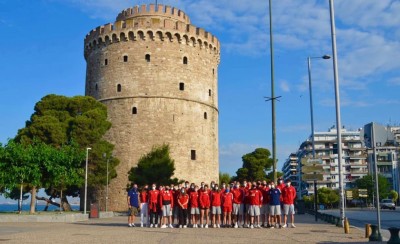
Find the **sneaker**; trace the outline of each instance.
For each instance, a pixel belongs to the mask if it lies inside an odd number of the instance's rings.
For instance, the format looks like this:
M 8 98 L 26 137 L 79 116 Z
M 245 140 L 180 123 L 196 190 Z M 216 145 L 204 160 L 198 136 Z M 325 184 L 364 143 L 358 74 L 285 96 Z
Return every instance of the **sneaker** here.
M 202 225 L 201 223 L 200 228 L 203 228 L 203 224 Z
M 253 229 L 255 227 L 252 225 L 250 225 L 250 228 Z
M 269 225 L 271 226 L 268 228 L 273 229 L 275 228 L 274 225 Z
M 196 224 L 195 223 L 194 228 L 198 228 L 198 225 Z
M 279 225 L 279 229 L 283 228 L 282 227 L 282 225 Z
M 220 224 L 217 224 L 217 228 L 220 228 Z
M 234 228 L 238 228 L 238 224 L 236 223 L 234 227 Z
M 136 227 L 135 224 L 132 224 L 132 227 Z
M 153 228 L 153 224 L 150 224 L 149 228 Z
M 184 225 L 183 228 L 187 228 L 187 225 Z
M 208 224 L 207 225 L 206 223 L 205 228 L 208 228 Z
M 179 228 L 182 228 L 182 225 L 179 225 Z
M 258 223 L 257 228 L 261 228 L 261 227 Z
M 172 224 L 171 225 L 170 223 L 169 228 L 174 228 Z
M 143 228 L 143 224 L 141 223 L 140 227 Z
M 213 228 L 216 228 L 216 224 L 213 224 Z
M 128 227 L 132 227 L 132 223 L 131 225 L 129 222 Z
M 293 228 L 295 228 L 297 227 L 293 224 L 291 224 L 292 229 Z
M 287 228 L 287 224 L 285 224 L 281 227 L 283 228 Z
M 167 228 L 167 226 L 165 225 L 163 225 L 159 228 Z

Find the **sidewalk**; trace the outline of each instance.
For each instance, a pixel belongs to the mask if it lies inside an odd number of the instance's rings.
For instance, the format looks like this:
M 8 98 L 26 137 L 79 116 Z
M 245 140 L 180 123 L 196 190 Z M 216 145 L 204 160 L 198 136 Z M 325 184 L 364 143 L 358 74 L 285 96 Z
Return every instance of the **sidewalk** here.
M 296 224 L 297 228 L 273 229 L 245 229 L 241 228 L 237 229 L 228 228 L 215 229 L 211 228 L 207 229 L 194 229 L 190 228 L 184 229 L 136 228 L 127 228 L 127 217 L 122 216 L 105 219 L 92 219 L 86 222 L 72 223 L 0 223 L 0 241 L 7 243 L 53 243 L 57 242 L 68 243 L 134 243 L 200 243 L 204 244 L 213 243 L 245 243 L 249 244 L 262 243 L 361 243 L 368 242 L 368 239 L 364 238 L 364 233 L 358 229 L 350 228 L 350 234 L 344 234 L 343 229 L 323 222 L 315 222 L 314 217 L 306 214 L 307 215 L 296 215 Z

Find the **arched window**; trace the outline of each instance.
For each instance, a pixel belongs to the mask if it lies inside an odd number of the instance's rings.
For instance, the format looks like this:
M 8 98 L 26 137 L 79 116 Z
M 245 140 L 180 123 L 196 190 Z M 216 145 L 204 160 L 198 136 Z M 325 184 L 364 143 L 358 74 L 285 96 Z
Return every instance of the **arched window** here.
M 95 87 L 96 92 L 98 89 L 98 84 L 96 82 Z
M 179 90 L 184 91 L 184 83 L 180 82 L 182 83 L 179 83 Z
M 137 114 L 137 107 L 133 107 L 132 110 L 132 114 Z
M 128 62 L 128 56 L 126 55 L 123 56 L 123 61 L 126 62 Z
M 148 62 L 150 62 L 150 54 L 146 54 L 145 56 L 145 60 Z
M 207 119 L 207 112 L 204 112 L 204 119 Z
M 122 91 L 122 87 L 121 84 L 118 84 L 117 87 L 117 92 L 121 92 Z
M 107 66 L 108 64 L 108 59 L 105 59 L 104 61 L 104 65 Z
M 191 160 L 196 160 L 196 150 L 191 150 Z
M 185 57 L 183 57 L 183 64 L 187 65 L 188 63 L 188 59 L 185 55 Z
M 209 90 L 209 96 L 213 95 L 212 94 L 212 90 L 210 88 Z

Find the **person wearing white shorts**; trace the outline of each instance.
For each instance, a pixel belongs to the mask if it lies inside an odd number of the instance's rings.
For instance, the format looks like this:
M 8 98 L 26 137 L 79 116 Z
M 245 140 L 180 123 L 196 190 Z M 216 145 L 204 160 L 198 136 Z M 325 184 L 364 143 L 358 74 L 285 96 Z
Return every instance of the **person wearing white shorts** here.
M 295 212 L 294 205 L 294 201 L 296 197 L 296 189 L 292 186 L 291 185 L 291 181 L 287 179 L 286 185 L 282 190 L 283 203 L 284 217 L 284 223 L 283 227 L 285 228 L 288 227 L 287 221 L 288 217 L 289 214 L 291 218 L 291 227 L 293 228 L 297 227 L 294 224 L 294 216 Z
M 221 208 L 220 206 L 213 206 L 212 205 L 211 214 L 216 215 L 216 214 L 219 215 L 222 213 Z

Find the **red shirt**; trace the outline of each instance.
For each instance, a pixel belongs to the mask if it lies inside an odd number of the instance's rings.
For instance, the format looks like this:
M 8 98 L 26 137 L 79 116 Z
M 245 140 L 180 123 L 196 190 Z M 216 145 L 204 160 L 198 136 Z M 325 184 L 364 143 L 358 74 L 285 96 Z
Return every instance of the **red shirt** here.
M 294 204 L 294 200 L 296 197 L 296 191 L 294 187 L 292 186 L 287 186 L 283 188 L 282 192 L 282 196 L 283 200 L 282 202 L 285 204 Z
M 262 204 L 269 204 L 270 201 L 269 196 L 269 192 L 270 188 L 269 187 L 265 187 L 262 191 L 263 199 Z
M 232 190 L 233 198 L 233 203 L 238 204 L 242 204 L 243 202 L 244 193 L 242 189 L 237 188 Z
M 153 210 L 151 211 L 156 212 L 157 210 L 157 206 L 159 198 L 159 194 L 160 194 L 159 190 L 150 190 L 148 193 L 149 210 Z
M 174 190 L 172 191 L 173 193 L 174 202 L 177 202 L 178 198 L 178 197 L 180 194 L 179 190 Z
M 170 191 L 162 191 L 160 195 L 160 201 L 159 203 L 161 208 L 163 206 L 163 202 L 166 201 L 170 201 L 171 206 L 172 208 L 174 203 L 173 200 L 173 193 Z
M 211 196 L 211 206 L 217 206 L 215 207 L 221 206 L 221 193 L 217 191 L 212 191 Z
M 225 207 L 232 207 L 233 199 L 233 194 L 230 192 L 227 193 L 225 192 L 221 194 L 221 198 L 222 206 Z
M 248 193 L 249 199 L 249 204 L 252 205 L 261 205 L 262 203 L 262 192 L 258 189 L 251 189 L 251 191 L 250 189 Z
M 140 193 L 140 202 L 143 203 L 147 203 L 148 201 L 148 195 L 149 193 L 145 190 L 141 192 Z
M 183 209 L 187 209 L 188 208 L 189 196 L 188 194 L 179 194 L 178 199 L 177 198 L 179 205 L 179 207 Z
M 210 194 L 209 196 L 208 191 L 201 191 L 199 195 L 199 199 L 200 207 L 203 208 L 209 208 L 210 206 Z
M 199 206 L 199 193 L 195 191 L 194 191 L 190 193 L 189 196 L 190 204 L 191 208 L 198 208 Z

